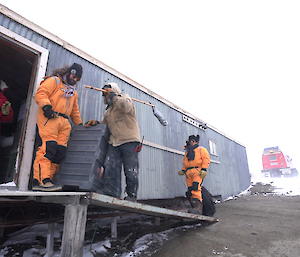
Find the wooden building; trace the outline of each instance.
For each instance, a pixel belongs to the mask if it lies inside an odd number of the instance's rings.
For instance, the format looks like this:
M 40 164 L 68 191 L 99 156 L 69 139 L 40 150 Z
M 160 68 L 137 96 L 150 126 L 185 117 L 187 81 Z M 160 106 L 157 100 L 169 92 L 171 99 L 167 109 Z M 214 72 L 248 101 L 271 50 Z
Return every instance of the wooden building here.
M 131 97 L 154 104 L 168 122 L 168 126 L 162 126 L 153 115 L 152 108 L 143 104 L 135 103 L 136 110 L 141 134 L 144 138 L 144 146 L 140 154 L 140 167 L 138 199 L 144 201 L 153 200 L 172 199 L 185 196 L 186 188 L 184 179 L 176 174 L 182 167 L 183 153 L 183 146 L 188 136 L 200 134 L 200 144 L 208 149 L 211 157 L 211 163 L 204 184 L 212 194 L 223 199 L 241 192 L 250 186 L 250 176 L 246 150 L 245 146 L 194 115 L 189 113 L 134 81 L 98 60 L 54 35 L 0 4 L 0 79 L 5 81 L 11 92 L 11 101 L 15 111 L 15 119 L 13 123 L 5 126 L 0 148 L 0 184 L 14 181 L 17 186 L 8 190 L 8 195 L 13 195 L 12 190 L 30 194 L 31 173 L 34 154 L 38 107 L 34 99 L 34 95 L 43 77 L 52 73 L 54 69 L 77 62 L 83 66 L 83 78 L 75 85 L 79 96 L 79 103 L 81 116 L 84 122 L 90 119 L 102 119 L 105 109 L 101 93 L 85 88 L 84 85 L 90 85 L 102 87 L 106 81 L 116 82 L 123 92 L 128 93 Z M 89 202 L 95 202 L 95 200 L 89 198 Z M 1 192 L 2 197 L 6 192 Z

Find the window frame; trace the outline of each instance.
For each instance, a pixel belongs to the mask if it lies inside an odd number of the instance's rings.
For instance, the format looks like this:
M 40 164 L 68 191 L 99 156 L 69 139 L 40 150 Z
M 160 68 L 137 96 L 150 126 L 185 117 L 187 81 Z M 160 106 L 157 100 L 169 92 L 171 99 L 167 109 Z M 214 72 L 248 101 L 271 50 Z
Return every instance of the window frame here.
M 217 145 L 216 141 L 209 139 L 209 144 L 210 154 L 216 156 L 218 156 Z

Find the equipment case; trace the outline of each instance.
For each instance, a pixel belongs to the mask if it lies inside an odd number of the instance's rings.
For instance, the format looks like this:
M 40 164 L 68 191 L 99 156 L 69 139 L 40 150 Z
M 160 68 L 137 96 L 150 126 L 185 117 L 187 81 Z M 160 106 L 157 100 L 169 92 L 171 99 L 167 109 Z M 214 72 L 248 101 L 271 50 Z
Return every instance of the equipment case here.
M 101 168 L 103 166 L 108 147 L 109 131 L 105 124 L 98 124 L 98 125 L 87 128 L 81 125 L 76 125 L 72 127 L 71 135 L 68 144 L 66 155 L 59 167 L 58 171 L 53 180 L 54 184 L 62 186 L 64 191 L 96 191 L 101 188 L 102 181 L 101 176 Z

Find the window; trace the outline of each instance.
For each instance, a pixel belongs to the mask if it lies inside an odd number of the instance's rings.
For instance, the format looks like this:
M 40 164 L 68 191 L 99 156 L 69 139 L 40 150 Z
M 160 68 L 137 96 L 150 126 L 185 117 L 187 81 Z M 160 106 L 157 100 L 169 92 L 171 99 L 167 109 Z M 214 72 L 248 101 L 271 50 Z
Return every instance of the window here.
M 270 161 L 277 161 L 277 159 L 276 155 L 270 155 L 269 158 Z
M 217 146 L 215 141 L 209 140 L 210 154 L 218 156 L 217 155 Z

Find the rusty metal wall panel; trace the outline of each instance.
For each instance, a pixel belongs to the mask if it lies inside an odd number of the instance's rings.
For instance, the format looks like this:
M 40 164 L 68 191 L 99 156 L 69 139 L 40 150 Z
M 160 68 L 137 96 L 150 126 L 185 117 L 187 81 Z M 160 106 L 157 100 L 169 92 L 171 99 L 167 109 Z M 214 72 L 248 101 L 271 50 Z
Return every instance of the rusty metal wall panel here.
M 236 194 L 246 189 L 250 184 L 250 180 L 246 149 L 245 147 L 212 128 L 210 126 L 204 131 L 190 124 L 183 120 L 183 115 L 188 115 L 165 103 L 152 95 L 147 93 L 123 80 L 119 77 L 101 68 L 95 64 L 83 58 L 44 36 L 22 25 L 0 13 L 0 25 L 49 50 L 50 51 L 47 69 L 48 76 L 54 69 L 77 62 L 83 66 L 83 76 L 80 82 L 76 86 L 78 92 L 80 109 L 81 115 L 84 122 L 90 119 L 94 119 L 101 120 L 105 111 L 101 92 L 85 88 L 84 84 L 101 88 L 107 80 L 118 83 L 122 91 L 127 93 L 132 97 L 154 104 L 157 108 L 164 116 L 168 122 L 168 126 L 162 126 L 153 114 L 150 106 L 135 102 L 136 111 L 141 134 L 144 140 L 161 146 L 170 148 L 179 151 L 183 151 L 183 147 L 188 136 L 192 134 L 200 134 L 200 144 L 209 150 L 209 140 L 213 140 L 217 142 L 218 152 L 218 156 L 211 155 L 211 159 L 217 162 L 212 162 L 209 168 L 209 173 L 203 184 L 210 190 L 213 195 L 222 195 L 223 198 Z M 160 199 L 173 198 L 179 196 L 184 196 L 186 189 L 184 177 L 179 176 L 177 173 L 182 167 L 183 155 L 156 148 L 151 146 L 145 145 L 140 154 L 140 175 L 139 179 L 140 183 L 138 194 L 138 199 Z M 191 114 L 191 118 L 195 117 Z

